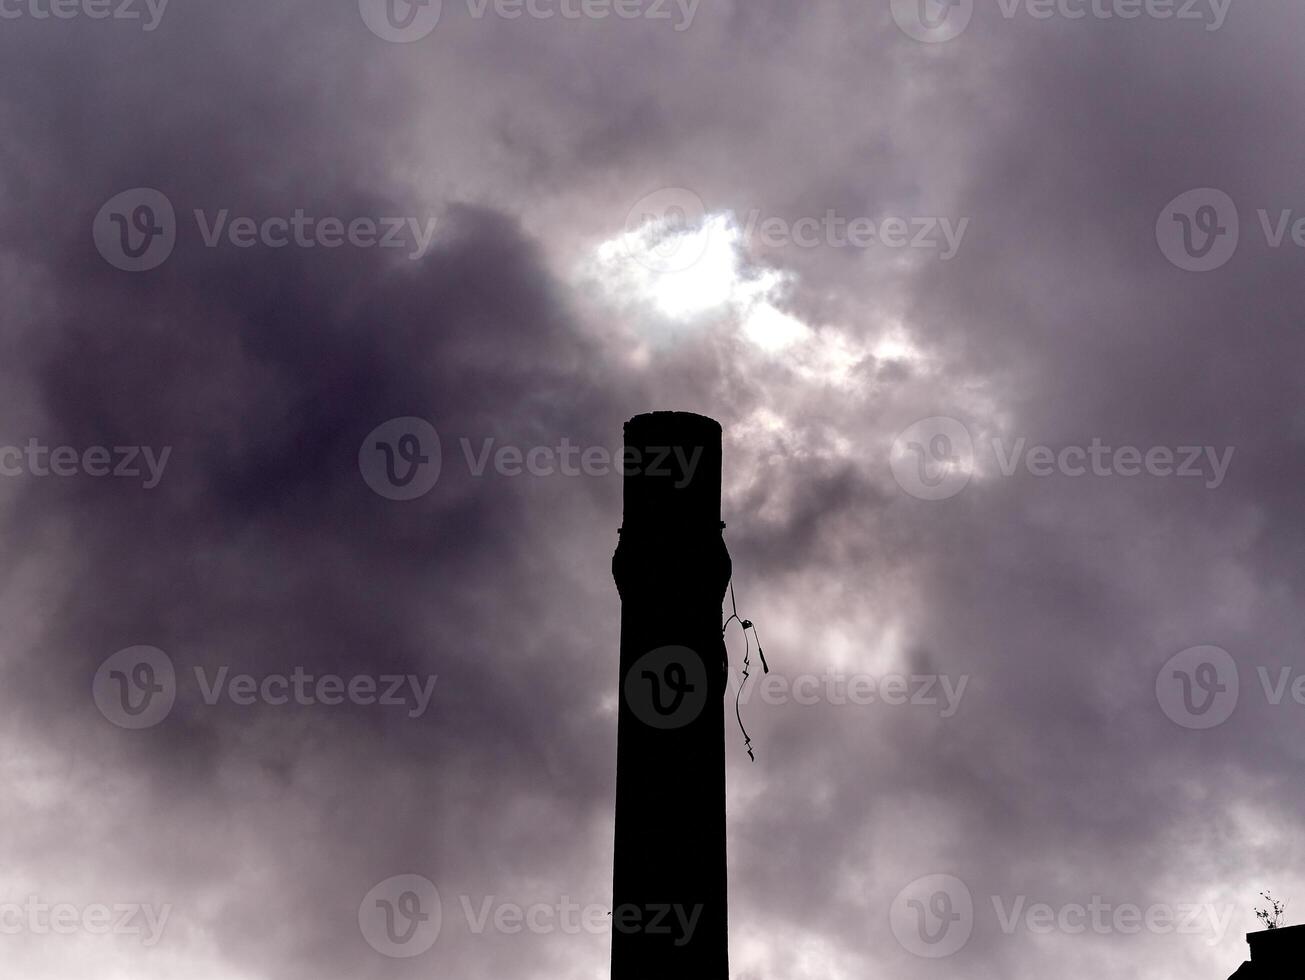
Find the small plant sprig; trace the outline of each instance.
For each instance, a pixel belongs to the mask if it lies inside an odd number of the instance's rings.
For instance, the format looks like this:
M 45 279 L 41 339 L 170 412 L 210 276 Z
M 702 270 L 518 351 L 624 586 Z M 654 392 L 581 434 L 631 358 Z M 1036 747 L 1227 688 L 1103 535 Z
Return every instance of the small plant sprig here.
M 1272 897 L 1270 892 L 1266 891 L 1261 893 L 1261 897 L 1268 903 L 1268 908 L 1255 908 L 1256 916 L 1264 925 L 1267 930 L 1279 929 L 1283 924 L 1286 904 Z

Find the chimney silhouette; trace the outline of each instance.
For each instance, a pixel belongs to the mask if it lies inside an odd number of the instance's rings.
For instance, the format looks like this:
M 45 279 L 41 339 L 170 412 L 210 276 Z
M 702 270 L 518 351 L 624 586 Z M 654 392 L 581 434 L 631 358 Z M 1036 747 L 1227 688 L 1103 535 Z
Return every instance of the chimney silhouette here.
M 612 570 L 622 603 L 613 894 L 612 980 L 728 980 L 724 704 L 728 668 L 722 633 L 722 603 L 732 571 L 721 524 L 721 426 L 712 419 L 688 413 L 658 412 L 635 417 L 625 424 L 623 524 Z
M 1247 938 L 1251 951 L 1251 960 L 1243 965 L 1233 976 L 1233 980 L 1299 980 L 1305 976 L 1305 925 L 1271 929 L 1248 934 Z

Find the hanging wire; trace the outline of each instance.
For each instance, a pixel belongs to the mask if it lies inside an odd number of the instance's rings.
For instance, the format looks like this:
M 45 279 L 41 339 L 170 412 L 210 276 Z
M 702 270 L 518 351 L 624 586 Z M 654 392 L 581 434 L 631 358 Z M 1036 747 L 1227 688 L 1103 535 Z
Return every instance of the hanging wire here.
M 764 674 L 768 674 L 769 670 L 756 628 L 751 621 L 741 618 L 738 613 L 732 578 L 729 583 L 732 612 L 722 627 L 722 639 L 732 621 L 739 621 L 745 641 L 745 653 L 742 664 L 742 679 L 736 691 L 736 719 L 744 739 L 745 748 L 751 760 L 755 762 L 755 755 L 751 746 L 751 740 L 742 721 L 740 702 L 742 691 L 750 676 L 750 640 L 747 632 L 751 630 L 757 642 L 758 651 Z

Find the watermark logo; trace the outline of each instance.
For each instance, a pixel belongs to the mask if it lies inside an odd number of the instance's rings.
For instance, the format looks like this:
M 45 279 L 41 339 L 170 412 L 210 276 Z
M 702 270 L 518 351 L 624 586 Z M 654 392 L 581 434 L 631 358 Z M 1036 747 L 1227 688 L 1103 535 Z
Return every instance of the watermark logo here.
M 175 702 L 177 687 L 174 665 L 166 653 L 156 647 L 140 645 L 123 649 L 112 655 L 101 664 L 93 679 L 92 692 L 95 703 L 106 719 L 121 728 L 135 730 L 150 728 L 162 722 L 170 713 Z
M 1226 193 L 1212 188 L 1199 188 L 1181 194 L 1164 208 L 1157 220 L 1155 231 L 1157 243 L 1165 257 L 1175 266 L 1186 271 L 1203 273 L 1216 270 L 1228 263 L 1236 252 L 1240 239 L 1240 218 L 1236 205 Z
M 1187 192 L 1174 200 L 1162 211 L 1156 226 L 1157 240 L 1163 253 L 1172 264 L 1187 271 L 1210 272 L 1221 268 L 1233 257 L 1243 236 L 1237 205 L 1222 191 L 1206 188 Z M 1289 246 L 1305 250 L 1305 217 L 1292 208 L 1272 210 L 1259 207 L 1256 211 L 1257 222 L 1247 225 L 1248 232 L 1253 229 L 1262 235 L 1265 247 L 1274 251 Z
M 941 43 L 954 39 L 966 30 L 973 15 L 974 0 L 891 0 L 892 15 L 899 28 L 907 35 L 915 40 L 927 43 Z
M 124 191 L 114 196 L 101 207 L 92 224 L 93 240 L 102 257 L 117 269 L 130 272 L 144 272 L 158 267 L 170 256 L 176 244 L 177 223 L 174 209 L 169 199 L 157 189 L 141 187 Z
M 1240 693 L 1240 680 L 1236 662 L 1228 652 L 1220 647 L 1205 645 L 1188 648 L 1171 657 L 1161 669 L 1156 679 L 1156 695 L 1161 708 L 1170 720 L 1187 729 L 1200 730 L 1213 728 L 1226 722 L 1237 706 Z
M 1156 682 L 1157 698 L 1165 715 L 1181 727 L 1197 730 L 1213 728 L 1227 721 L 1244 700 L 1238 665 L 1229 653 L 1221 648 L 1207 645 L 1189 648 L 1172 657 L 1161 669 Z M 1254 669 L 1267 706 L 1277 708 L 1286 705 L 1305 706 L 1305 674 L 1289 666 L 1272 667 L 1261 664 Z
M 708 246 L 709 233 L 704 227 L 706 211 L 703 201 L 696 193 L 685 188 L 674 187 L 660 189 L 644 196 L 632 206 L 626 217 L 624 241 L 630 258 L 655 272 L 664 273 L 681 272 L 695 265 L 704 255 Z
M 363 938 L 377 952 L 391 958 L 411 958 L 427 952 L 439 938 L 442 924 L 442 907 L 438 890 L 432 881 L 417 874 L 403 874 L 388 878 L 374 886 L 363 899 L 358 908 L 358 923 Z
M 706 704 L 709 691 L 706 667 L 695 651 L 685 646 L 669 645 L 652 650 L 635 661 L 626 676 L 623 689 L 627 703 L 635 716 L 650 727 L 663 730 L 677 729 L 689 725 L 699 716 Z
M 974 445 L 968 430 L 957 420 L 946 417 L 932 417 L 918 421 L 901 432 L 893 442 L 890 452 L 890 465 L 895 479 L 899 486 L 912 496 L 922 500 L 937 501 L 955 496 L 967 486 L 974 469 Z
M 893 901 L 890 910 L 890 927 L 897 941 L 907 951 L 922 958 L 937 959 L 948 957 L 960 951 L 968 942 L 973 930 L 975 918 L 972 895 L 967 885 L 957 877 L 946 874 L 933 874 L 916 879 L 903 888 Z
M 414 417 L 401 417 L 387 421 L 373 430 L 363 441 L 358 453 L 358 466 L 364 481 L 377 494 L 390 500 L 407 501 L 422 497 L 434 487 L 439 478 L 442 465 L 441 445 L 438 433 L 428 421 Z
M 363 21 L 373 34 L 385 41 L 393 43 L 409 43 L 421 40 L 430 34 L 439 23 L 442 12 L 442 0 L 359 0 L 359 8 Z

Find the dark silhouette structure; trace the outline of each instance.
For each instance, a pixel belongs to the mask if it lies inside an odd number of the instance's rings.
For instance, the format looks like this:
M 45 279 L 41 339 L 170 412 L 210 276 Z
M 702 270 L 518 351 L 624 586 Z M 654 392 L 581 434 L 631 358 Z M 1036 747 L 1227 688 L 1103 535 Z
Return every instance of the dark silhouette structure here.
M 722 604 L 732 570 L 721 523 L 721 427 L 712 419 L 687 413 L 661 412 L 634 417 L 625 426 L 623 524 L 612 570 L 622 600 L 611 977 L 615 980 L 728 980 L 724 722 L 727 663 L 722 633 Z
M 1251 960 L 1245 963 L 1230 980 L 1299 980 L 1305 976 L 1305 925 L 1272 929 L 1249 934 L 1247 938 L 1251 951 Z

